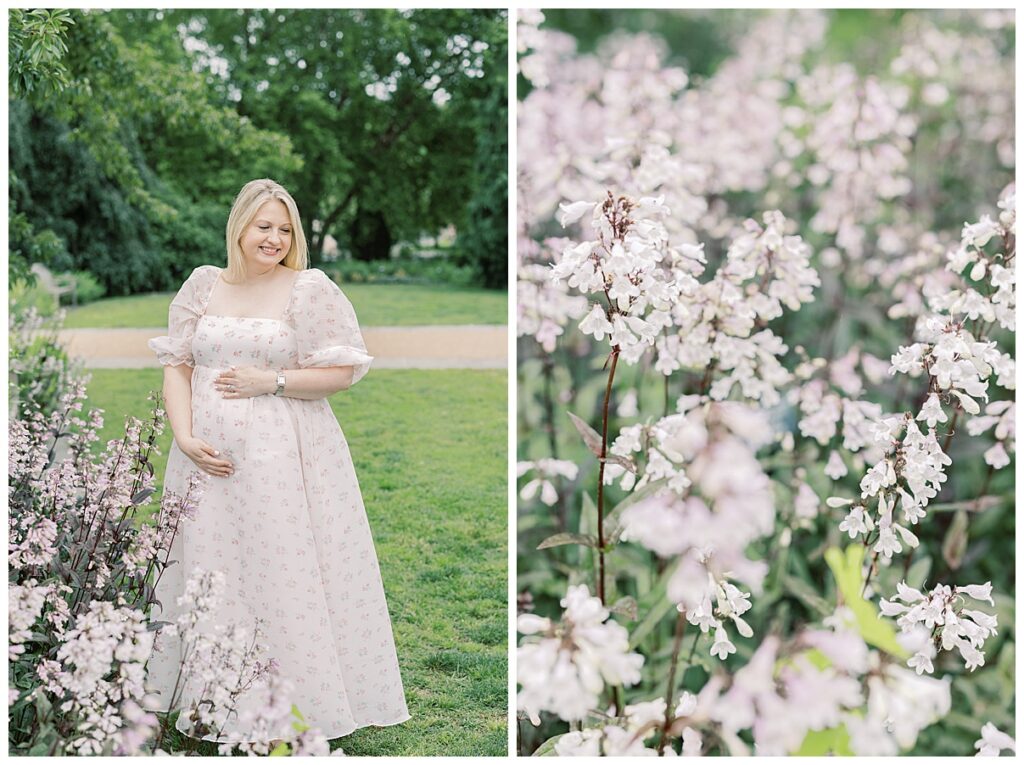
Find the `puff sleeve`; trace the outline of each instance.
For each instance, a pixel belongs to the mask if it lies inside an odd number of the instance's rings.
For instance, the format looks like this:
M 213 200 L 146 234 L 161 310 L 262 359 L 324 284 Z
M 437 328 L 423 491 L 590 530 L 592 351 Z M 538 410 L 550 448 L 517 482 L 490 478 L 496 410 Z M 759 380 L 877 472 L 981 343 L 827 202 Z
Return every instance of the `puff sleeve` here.
M 166 366 L 176 366 L 182 364 L 193 366 L 192 341 L 197 322 L 205 309 L 205 303 L 219 270 L 213 266 L 202 266 L 195 269 L 182 286 L 170 304 L 168 320 L 168 334 L 148 340 L 148 346 L 156 354 L 160 364 Z
M 310 269 L 301 273 L 292 307 L 294 325 L 297 335 L 299 368 L 354 366 L 352 384 L 360 380 L 368 371 L 373 359 L 367 352 L 352 305 L 337 285 L 320 269 Z

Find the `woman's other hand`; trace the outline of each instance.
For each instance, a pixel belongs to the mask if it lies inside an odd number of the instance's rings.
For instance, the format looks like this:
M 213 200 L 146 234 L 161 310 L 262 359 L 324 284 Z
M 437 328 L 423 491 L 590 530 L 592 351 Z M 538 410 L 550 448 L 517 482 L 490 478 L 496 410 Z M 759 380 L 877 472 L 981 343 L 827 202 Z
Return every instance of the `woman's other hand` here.
M 224 398 L 246 398 L 273 393 L 277 386 L 277 377 L 275 371 L 249 367 L 231 368 L 227 371 L 220 373 L 214 381 L 214 388 L 220 392 Z
M 198 468 L 205 473 L 217 477 L 230 477 L 233 473 L 233 466 L 231 462 L 220 457 L 218 451 L 211 445 L 199 438 L 191 437 L 179 443 L 179 447 L 184 454 L 189 457 Z

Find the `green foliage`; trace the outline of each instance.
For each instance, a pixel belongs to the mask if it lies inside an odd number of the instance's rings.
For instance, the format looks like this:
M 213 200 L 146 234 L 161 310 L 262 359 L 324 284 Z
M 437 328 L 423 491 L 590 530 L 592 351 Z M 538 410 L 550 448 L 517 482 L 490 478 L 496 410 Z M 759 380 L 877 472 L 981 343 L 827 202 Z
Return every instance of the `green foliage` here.
M 487 88 L 476 97 L 475 133 L 477 142 L 473 170 L 473 189 L 470 193 L 465 226 L 459 237 L 458 244 L 461 262 L 471 264 L 475 269 L 479 283 L 490 288 L 505 288 L 508 277 L 508 200 L 507 87 L 507 41 L 500 28 L 491 36 L 494 42 L 485 53 L 483 85 Z M 494 21 L 504 27 L 505 21 L 500 17 Z
M 342 9 L 173 11 L 169 12 L 131 11 L 117 17 L 126 34 L 155 35 L 161 27 L 187 25 L 193 38 L 212 47 L 227 64 L 225 77 L 210 78 L 223 103 L 232 105 L 253 124 L 287 133 L 305 160 L 302 169 L 279 179 L 293 190 L 310 239 L 313 263 L 319 262 L 325 235 L 332 234 L 356 257 L 384 257 L 395 240 L 410 239 L 452 222 L 461 227 L 469 200 L 475 197 L 472 148 L 478 146 L 477 102 L 507 67 L 501 54 L 507 36 L 504 11 L 445 9 L 351 11 Z M 196 64 L 208 71 L 209 58 L 199 52 Z M 507 122 L 500 123 L 500 134 L 506 134 Z M 269 43 L 275 53 L 264 53 Z M 323 224 L 314 230 L 313 219 Z
M 842 597 L 842 603 L 854 613 L 861 636 L 868 643 L 898 658 L 905 659 L 911 654 L 898 643 L 891 621 L 880 619 L 877 607 L 862 596 L 865 584 L 863 565 L 865 546 L 852 543 L 844 552 L 835 547 L 826 550 L 824 557 L 834 575 L 838 590 Z
M 21 412 L 27 407 L 47 416 L 57 409 L 61 398 L 73 380 L 80 378 L 81 364 L 73 360 L 59 341 L 59 333 L 64 315 L 58 314 L 49 318 L 42 315 L 32 306 L 15 301 L 10 307 L 9 339 L 9 394 L 12 412 Z M 16 285 L 15 296 L 24 295 L 24 288 Z
M 404 256 L 368 262 L 360 260 L 339 260 L 323 268 L 340 283 L 393 283 L 446 285 L 457 287 L 468 287 L 474 283 L 477 275 L 472 265 L 459 265 L 446 257 L 432 257 Z
M 844 724 L 840 726 L 819 731 L 812 731 L 807 734 L 802 745 L 796 752 L 795 756 L 824 756 L 828 755 L 851 756 L 855 753 L 850 749 L 849 734 Z
M 24 185 L 13 170 L 9 170 L 8 230 L 9 276 L 11 282 L 22 280 L 35 281 L 30 269 L 32 263 L 51 264 L 62 256 L 64 250 L 64 243 L 53 231 L 47 230 L 37 231 L 24 213 L 17 211 L 16 198 L 18 194 L 24 193 Z
M 12 273 L 25 271 L 29 262 L 37 259 L 59 270 L 90 270 L 111 295 L 176 285 L 191 268 L 223 251 L 223 222 L 231 199 L 255 167 L 271 175 L 293 170 L 302 163 L 283 134 L 258 129 L 231 108 L 213 102 L 205 78 L 191 70 L 191 62 L 179 43 L 176 57 L 145 42 L 126 42 L 105 12 L 72 11 L 60 65 L 67 79 L 59 91 L 41 98 L 38 87 L 10 105 L 11 158 L 17 181 L 12 180 L 11 217 L 18 222 L 17 236 L 12 238 Z M 27 36 L 11 45 L 30 46 Z
M 70 83 L 69 73 L 63 60 L 68 51 L 66 37 L 68 27 L 75 23 L 68 11 L 37 9 L 33 10 L 11 9 L 9 13 L 8 31 L 9 61 L 8 72 L 10 93 L 15 98 L 31 97 L 45 98 L 66 88 Z
M 110 295 L 171 288 L 196 265 L 222 258 L 224 224 L 233 196 L 252 177 L 272 177 L 294 191 L 316 264 L 326 236 L 332 233 L 354 257 L 385 258 L 394 242 L 468 221 L 468 202 L 476 204 L 471 236 L 488 238 L 473 272 L 490 284 L 504 284 L 505 247 L 498 241 L 506 226 L 493 170 L 503 167 L 507 120 L 490 112 L 504 106 L 504 81 L 505 12 L 487 10 L 327 11 L 262 9 L 206 11 L 11 11 L 12 97 L 12 166 L 25 180 L 12 202 L 12 273 L 23 273 L 34 259 L 61 270 L 91 270 Z M 211 73 L 211 50 L 227 67 L 223 77 Z M 178 32 L 186 24 L 191 54 Z M 276 56 L 262 52 L 270 39 Z
M 75 299 L 78 304 L 86 304 L 101 299 L 107 293 L 105 288 L 89 271 L 78 271 L 73 274 L 75 282 Z

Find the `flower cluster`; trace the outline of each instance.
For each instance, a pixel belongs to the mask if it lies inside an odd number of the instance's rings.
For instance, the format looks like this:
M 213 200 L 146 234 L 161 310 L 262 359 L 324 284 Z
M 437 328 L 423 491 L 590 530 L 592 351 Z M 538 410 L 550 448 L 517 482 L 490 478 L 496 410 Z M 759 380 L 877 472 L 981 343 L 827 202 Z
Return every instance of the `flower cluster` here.
M 818 274 L 810 265 L 810 248 L 797 236 L 787 235 L 788 222 L 777 210 L 763 215 L 763 226 L 750 218 L 728 249 L 725 261 L 710 281 L 695 285 L 688 279 L 679 293 L 688 297 L 671 308 L 672 332 L 658 337 L 656 369 L 668 376 L 681 369 L 701 371 L 712 370 L 721 373 L 707 391 L 714 400 L 725 400 L 738 385 L 741 395 L 770 407 L 781 399 L 777 390 L 792 380 L 792 375 L 778 360 L 789 348 L 765 325 L 783 314 L 783 307 L 794 310 L 813 299 L 813 288 L 819 284 Z
M 516 708 L 526 712 L 535 725 L 540 723 L 540 711 L 550 711 L 565 720 L 580 720 L 598 706 L 598 697 L 606 685 L 632 685 L 639 681 L 643 657 L 630 651 L 627 630 L 613 621 L 607 621 L 610 613 L 584 584 L 570 587 L 561 602 L 564 611 L 560 623 L 528 613 L 518 616 L 518 632 L 532 637 L 517 648 L 517 682 L 520 686 Z
M 145 668 L 153 647 L 154 635 L 141 611 L 107 602 L 93 601 L 86 612 L 80 615 L 58 650 L 55 661 L 46 660 L 40 665 L 39 674 L 45 682 L 45 690 L 64 700 L 57 707 L 61 714 L 80 721 L 67 745 L 70 752 L 86 755 L 103 753 L 106 741 L 123 726 L 118 706 L 135 709 L 144 697 Z
M 558 493 L 552 480 L 560 476 L 570 481 L 576 480 L 578 472 L 578 466 L 571 461 L 546 458 L 532 462 L 526 461 L 517 463 L 517 475 L 521 477 L 531 470 L 536 471 L 537 477 L 525 484 L 520 491 L 520 497 L 525 501 L 531 501 L 539 492 L 541 501 L 548 506 L 554 505 L 558 500 Z
M 656 756 L 659 750 L 648 739 L 664 729 L 666 705 L 664 697 L 650 701 L 637 702 L 625 706 L 620 717 L 602 727 L 573 731 L 559 738 L 555 745 L 555 753 L 560 756 Z M 694 728 L 683 723 L 681 733 L 683 756 L 698 756 L 702 754 L 703 736 Z M 681 721 L 693 714 L 696 706 L 696 699 L 691 693 L 684 692 L 676 705 L 672 719 Z M 662 750 L 668 755 L 676 754 L 672 748 Z
M 567 245 L 550 274 L 556 283 L 564 280 L 569 287 L 584 293 L 603 293 L 607 304 L 595 303 L 579 326 L 582 332 L 600 341 L 607 337 L 613 347 L 620 350 L 625 361 L 635 363 L 646 349 L 652 346 L 659 332 L 672 324 L 670 310 L 681 303 L 679 299 L 697 286 L 692 274 L 703 269 L 702 247 L 685 247 L 678 251 L 671 249 L 662 219 L 669 214 L 663 198 L 645 197 L 636 202 L 624 197 L 615 197 L 610 193 L 601 205 L 585 201 L 561 205 L 560 223 L 569 225 L 588 215 L 597 238 Z
M 769 482 L 756 457 L 756 450 L 767 442 L 772 432 L 762 411 L 739 402 L 713 402 L 693 396 L 679 399 L 678 413 L 661 419 L 648 429 L 638 426 L 627 428 L 614 444 L 611 453 L 626 456 L 646 442 L 646 462 L 637 491 L 652 481 L 665 481 L 667 488 L 628 506 L 621 517 L 622 541 L 633 541 L 665 558 L 674 558 L 676 568 L 667 585 L 668 597 L 702 633 L 714 629 L 715 639 L 710 652 L 722 659 L 736 650 L 724 626 L 729 620 L 744 638 L 754 634 L 742 616 L 751 606 L 748 596 L 728 580 L 739 580 L 754 590 L 760 588 L 766 569 L 763 562 L 747 557 L 749 543 L 768 535 L 774 529 L 775 507 Z
M 907 664 L 919 674 L 934 672 L 933 661 L 939 647 L 946 651 L 958 649 L 969 671 L 984 665 L 984 654 L 980 649 L 988 637 L 995 636 L 997 629 L 997 617 L 978 610 L 965 607 L 965 597 L 993 604 L 991 583 L 952 587 L 939 585 L 926 595 L 902 582 L 897 585 L 897 594 L 892 600 L 880 599 L 879 606 L 885 616 L 897 616 L 897 623 L 904 633 L 911 633 L 911 640 L 917 649 Z

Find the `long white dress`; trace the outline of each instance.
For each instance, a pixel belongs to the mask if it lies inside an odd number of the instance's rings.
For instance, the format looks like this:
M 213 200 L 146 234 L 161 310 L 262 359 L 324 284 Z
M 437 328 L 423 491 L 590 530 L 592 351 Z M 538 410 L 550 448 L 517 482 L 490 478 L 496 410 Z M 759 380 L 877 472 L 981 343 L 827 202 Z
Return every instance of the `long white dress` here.
M 261 617 L 267 652 L 293 686 L 292 700 L 309 724 L 331 739 L 368 725 L 391 725 L 409 719 L 378 562 L 348 446 L 327 399 L 309 400 L 268 395 L 228 400 L 212 387 L 215 377 L 231 365 L 283 369 L 353 365 L 353 383 L 363 377 L 371 364 L 350 302 L 322 270 L 299 271 L 281 320 L 208 315 L 205 308 L 221 269 L 204 265 L 193 272 L 170 305 L 169 334 L 149 342 L 163 365 L 192 365 L 192 424 L 194 436 L 204 439 L 232 461 L 235 473 L 227 478 L 209 477 L 194 520 L 184 520 L 169 557 L 179 562 L 167 568 L 155 593 L 162 606 L 153 616 L 162 621 L 174 622 L 186 579 L 195 568 L 223 571 L 227 582 L 227 600 L 219 610 L 221 624 L 238 623 L 252 628 L 254 617 Z M 173 690 L 181 656 L 180 640 L 161 640 L 149 667 L 149 685 L 159 692 L 164 710 Z M 183 493 L 196 466 L 174 445 L 170 451 L 164 484 L 166 491 Z M 223 731 L 249 740 L 236 717 L 227 721 Z M 240 710 L 255 702 L 243 696 Z

